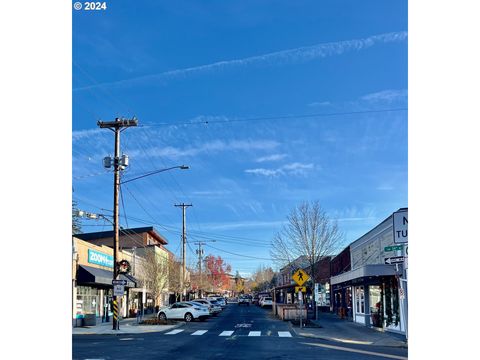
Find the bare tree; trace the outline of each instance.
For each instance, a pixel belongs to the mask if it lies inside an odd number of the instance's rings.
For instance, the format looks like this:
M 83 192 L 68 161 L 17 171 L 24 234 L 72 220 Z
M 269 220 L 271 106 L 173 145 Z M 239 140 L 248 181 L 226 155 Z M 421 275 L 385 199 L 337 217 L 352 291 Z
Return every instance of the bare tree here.
M 155 301 L 155 305 L 161 305 L 159 299 L 163 291 L 169 287 L 168 280 L 169 269 L 168 262 L 168 258 L 157 254 L 154 247 L 150 247 L 145 250 L 145 260 L 143 263 L 142 269 L 143 285 L 148 289 Z
M 181 261 L 177 260 L 172 254 L 168 259 L 168 279 L 169 291 L 174 292 L 177 300 L 179 295 L 183 293 L 182 282 L 182 265 Z
M 308 263 L 313 284 L 315 280 L 315 264 L 328 255 L 332 255 L 342 247 L 343 243 L 343 235 L 339 229 L 337 221 L 330 219 L 326 212 L 322 209 L 318 201 L 310 203 L 308 202 L 303 202 L 292 210 L 287 218 L 287 222 L 279 233 L 275 235 L 272 242 L 271 256 L 275 263 L 283 267 L 290 264 L 299 257 L 303 257 Z

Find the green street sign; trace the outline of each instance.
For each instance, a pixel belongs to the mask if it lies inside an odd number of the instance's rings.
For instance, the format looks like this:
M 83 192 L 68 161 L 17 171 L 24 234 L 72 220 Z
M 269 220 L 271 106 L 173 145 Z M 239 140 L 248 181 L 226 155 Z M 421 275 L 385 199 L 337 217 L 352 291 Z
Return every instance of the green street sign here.
M 397 245 L 395 246 L 388 246 L 384 248 L 385 253 L 386 252 L 398 250 L 402 250 L 403 246 L 404 245 Z

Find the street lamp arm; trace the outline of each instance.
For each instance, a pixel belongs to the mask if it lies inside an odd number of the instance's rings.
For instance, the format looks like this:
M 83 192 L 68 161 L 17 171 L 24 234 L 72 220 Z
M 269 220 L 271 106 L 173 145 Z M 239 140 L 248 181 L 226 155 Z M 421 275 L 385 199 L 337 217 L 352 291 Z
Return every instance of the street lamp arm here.
M 180 165 L 182 166 L 176 166 L 168 168 L 157 170 L 144 174 L 140 176 L 136 177 L 120 182 L 121 186 L 122 185 L 129 182 L 142 178 L 152 175 L 162 172 L 178 168 L 179 169 L 186 170 L 184 169 L 189 169 L 189 167 L 184 165 Z

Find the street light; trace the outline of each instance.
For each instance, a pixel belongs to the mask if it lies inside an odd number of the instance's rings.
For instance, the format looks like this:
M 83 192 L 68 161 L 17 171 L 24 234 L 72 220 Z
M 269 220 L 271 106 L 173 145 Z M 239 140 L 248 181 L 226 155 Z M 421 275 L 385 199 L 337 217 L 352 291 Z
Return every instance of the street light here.
M 183 165 L 179 166 L 175 166 L 168 168 L 156 170 L 127 180 L 120 182 L 120 185 L 142 178 L 148 176 L 156 174 L 162 172 L 174 169 L 178 169 L 176 168 L 183 170 L 189 169 L 189 166 Z

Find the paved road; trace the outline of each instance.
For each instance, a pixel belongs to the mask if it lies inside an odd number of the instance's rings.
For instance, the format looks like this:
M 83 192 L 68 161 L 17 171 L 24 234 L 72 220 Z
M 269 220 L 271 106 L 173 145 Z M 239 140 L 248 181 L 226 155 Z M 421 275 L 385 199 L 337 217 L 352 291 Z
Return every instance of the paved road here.
M 174 330 L 160 333 L 149 333 L 134 335 L 79 335 L 73 337 L 73 360 L 98 359 L 110 360 L 137 359 L 147 360 L 152 359 L 229 359 L 339 359 L 407 359 L 406 349 L 371 347 L 373 346 L 347 346 L 337 343 L 297 336 L 288 322 L 279 321 L 273 317 L 270 309 L 262 309 L 256 306 L 240 306 L 236 304 L 229 304 L 221 314 L 206 321 L 188 323 Z

